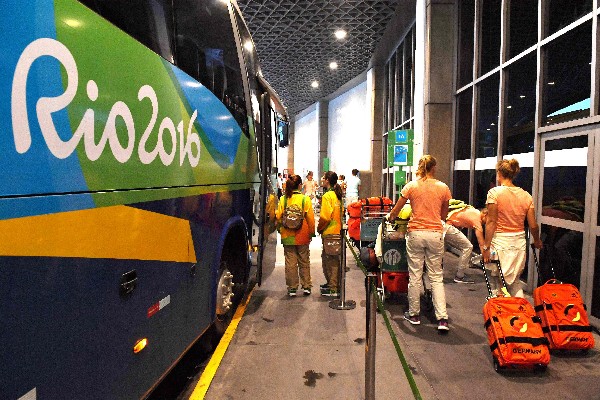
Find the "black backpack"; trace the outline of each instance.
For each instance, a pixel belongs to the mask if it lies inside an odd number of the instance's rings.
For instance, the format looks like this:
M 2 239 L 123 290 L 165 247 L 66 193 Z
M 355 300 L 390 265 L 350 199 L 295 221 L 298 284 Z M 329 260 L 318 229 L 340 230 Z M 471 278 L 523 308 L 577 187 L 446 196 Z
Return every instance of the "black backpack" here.
M 282 216 L 282 225 L 286 228 L 292 230 L 299 230 L 302 226 L 304 214 L 303 208 L 304 206 L 304 195 L 302 201 L 302 209 L 297 204 L 293 204 L 287 207 L 287 196 L 284 196 L 284 210 Z

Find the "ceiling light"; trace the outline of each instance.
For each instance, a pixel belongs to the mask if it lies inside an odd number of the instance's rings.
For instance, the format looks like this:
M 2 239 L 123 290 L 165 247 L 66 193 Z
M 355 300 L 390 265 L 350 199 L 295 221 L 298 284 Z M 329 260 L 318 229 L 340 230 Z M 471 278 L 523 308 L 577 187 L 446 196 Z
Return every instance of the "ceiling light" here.
M 507 105 L 507 109 L 511 109 L 513 107 L 509 105 L 508 107 Z
M 548 85 L 553 85 L 556 83 L 552 81 L 553 82 L 548 82 Z
M 334 70 L 338 68 L 338 66 L 337 62 L 333 61 L 332 63 L 331 61 L 329 65 L 330 69 Z
M 519 97 L 522 99 L 526 97 L 525 95 L 520 95 Z
M 347 35 L 347 32 L 345 30 L 341 29 L 339 31 L 338 29 L 335 33 L 336 38 L 342 40 L 340 39 L 344 39 Z
M 318 88 L 319 86 L 319 85 L 318 81 L 314 80 L 316 81 L 312 81 L 311 86 L 314 88 Z

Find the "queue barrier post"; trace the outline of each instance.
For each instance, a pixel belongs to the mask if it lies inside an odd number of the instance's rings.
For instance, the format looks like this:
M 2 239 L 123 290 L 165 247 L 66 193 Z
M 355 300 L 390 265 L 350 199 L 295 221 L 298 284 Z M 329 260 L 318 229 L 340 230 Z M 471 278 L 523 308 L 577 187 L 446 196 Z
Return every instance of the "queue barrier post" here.
M 374 273 L 368 273 L 365 278 L 366 288 L 366 330 L 365 353 L 365 400 L 375 400 L 375 367 L 376 345 L 376 332 L 377 294 L 376 289 L 377 275 Z
M 356 308 L 356 302 L 353 300 L 346 300 L 345 297 L 346 275 L 346 236 L 347 226 L 344 222 L 341 232 L 342 244 L 340 261 L 339 270 L 339 279 L 340 299 L 335 299 L 329 302 L 329 307 L 333 309 L 342 310 L 350 310 Z

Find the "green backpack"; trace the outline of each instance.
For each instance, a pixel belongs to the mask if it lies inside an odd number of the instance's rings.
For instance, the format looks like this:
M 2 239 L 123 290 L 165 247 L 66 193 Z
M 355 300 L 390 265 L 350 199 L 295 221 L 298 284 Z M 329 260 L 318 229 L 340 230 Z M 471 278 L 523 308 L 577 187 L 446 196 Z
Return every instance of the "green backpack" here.
M 297 204 L 293 204 L 287 207 L 287 196 L 284 196 L 284 210 L 282 216 L 282 225 L 286 228 L 292 230 L 299 230 L 302 226 L 304 215 L 303 206 L 304 208 L 304 196 L 302 202 L 302 209 Z

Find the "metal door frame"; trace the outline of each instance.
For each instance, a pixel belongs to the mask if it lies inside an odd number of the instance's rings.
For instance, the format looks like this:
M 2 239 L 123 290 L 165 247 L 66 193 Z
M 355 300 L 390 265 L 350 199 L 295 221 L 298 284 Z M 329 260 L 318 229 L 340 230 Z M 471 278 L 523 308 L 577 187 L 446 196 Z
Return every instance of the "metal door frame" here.
M 600 174 L 595 174 L 596 165 L 600 165 L 600 125 L 589 125 L 543 134 L 541 138 L 541 144 L 539 154 L 539 174 L 536 206 L 538 222 L 540 224 L 550 225 L 583 233 L 581 270 L 580 279 L 580 291 L 586 304 L 591 305 L 592 297 L 596 238 L 600 236 L 600 227 L 597 223 L 598 203 L 598 194 L 600 186 Z M 579 136 L 588 135 L 588 141 L 586 167 L 586 175 L 585 210 L 583 222 L 565 220 L 541 215 L 543 203 L 544 167 L 546 154 L 545 147 L 546 142 L 553 140 Z M 537 282 L 538 274 L 534 266 L 530 271 L 531 282 Z M 599 318 L 595 318 L 590 316 L 596 323 L 600 322 Z

